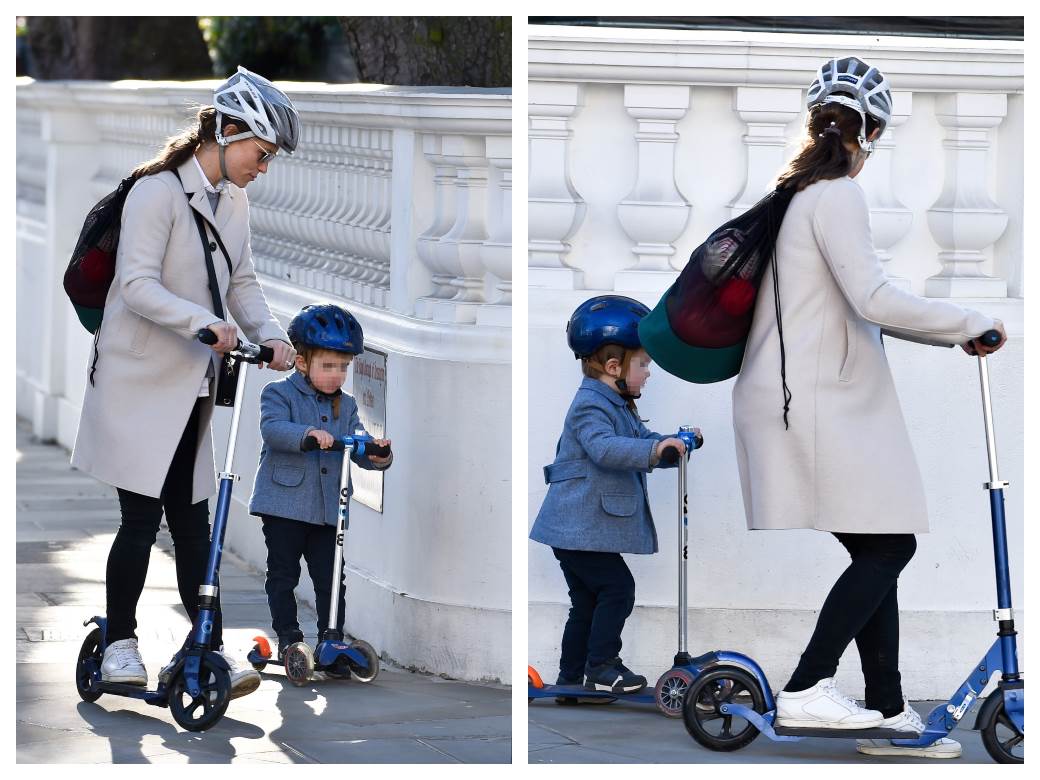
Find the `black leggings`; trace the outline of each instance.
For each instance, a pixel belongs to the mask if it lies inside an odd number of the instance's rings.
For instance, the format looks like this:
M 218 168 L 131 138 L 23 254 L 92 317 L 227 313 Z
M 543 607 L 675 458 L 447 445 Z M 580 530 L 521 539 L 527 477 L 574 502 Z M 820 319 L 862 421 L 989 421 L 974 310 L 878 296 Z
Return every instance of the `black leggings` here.
M 897 578 L 916 552 L 916 540 L 912 534 L 858 534 L 834 533 L 835 538 L 849 551 L 852 562 L 835 583 L 823 605 L 812 637 L 784 691 L 792 692 L 806 690 L 822 679 L 835 676 L 840 656 L 854 638 L 860 655 L 865 684 L 866 708 L 881 711 L 884 717 L 892 717 L 903 711 L 901 683 L 898 669 L 899 629 L 897 594 Z
M 204 579 L 210 541 L 208 500 L 191 504 L 195 460 L 199 431 L 200 406 L 208 400 L 200 399 L 193 409 L 171 463 L 160 497 L 154 498 L 117 488 L 121 511 L 121 524 L 109 554 L 106 574 L 107 638 L 109 642 L 136 637 L 136 608 L 145 584 L 151 549 L 155 541 L 164 511 L 174 546 L 177 582 L 181 601 L 190 619 L 194 621 L 197 610 L 199 586 Z M 210 647 L 219 647 L 222 643 L 222 624 L 218 601 Z

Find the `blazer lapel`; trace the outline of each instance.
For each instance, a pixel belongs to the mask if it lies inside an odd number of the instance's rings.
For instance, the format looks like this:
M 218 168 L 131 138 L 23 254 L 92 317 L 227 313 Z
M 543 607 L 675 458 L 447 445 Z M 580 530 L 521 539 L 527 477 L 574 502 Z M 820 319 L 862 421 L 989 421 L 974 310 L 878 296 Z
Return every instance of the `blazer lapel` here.
M 189 203 L 191 207 L 205 218 L 210 225 L 217 229 L 217 219 L 213 212 L 194 161 L 190 158 L 178 168 L 181 181 L 185 193 L 192 193 Z M 223 203 L 224 196 L 220 199 Z M 218 205 L 218 211 L 222 210 Z

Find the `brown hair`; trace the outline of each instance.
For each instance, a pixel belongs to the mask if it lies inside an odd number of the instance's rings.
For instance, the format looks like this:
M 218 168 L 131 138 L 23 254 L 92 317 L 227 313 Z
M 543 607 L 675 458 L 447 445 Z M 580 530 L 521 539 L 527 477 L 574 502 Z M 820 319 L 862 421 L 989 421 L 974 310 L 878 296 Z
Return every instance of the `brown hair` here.
M 617 344 L 606 344 L 588 356 L 581 358 L 581 369 L 584 376 L 594 379 L 598 379 L 606 373 L 602 369 L 610 359 L 616 359 L 622 364 L 623 370 L 628 364 L 625 359 L 630 355 L 629 349 Z M 626 404 L 631 411 L 638 416 L 634 397 L 625 397 Z
M 846 147 L 845 143 L 856 144 L 862 124 L 860 114 L 851 108 L 835 103 L 817 105 L 810 111 L 806 136 L 799 151 L 777 180 L 777 187 L 799 191 L 820 180 L 836 179 L 848 175 L 856 160 Z M 866 118 L 866 133 L 868 137 L 880 124 L 869 114 Z
M 212 106 L 200 106 L 196 114 L 195 125 L 166 140 L 164 148 L 153 158 L 137 166 L 132 173 L 135 178 L 151 175 L 177 168 L 188 160 L 202 144 L 215 139 L 216 127 L 216 109 Z M 224 115 L 222 131 L 234 123 L 234 118 Z

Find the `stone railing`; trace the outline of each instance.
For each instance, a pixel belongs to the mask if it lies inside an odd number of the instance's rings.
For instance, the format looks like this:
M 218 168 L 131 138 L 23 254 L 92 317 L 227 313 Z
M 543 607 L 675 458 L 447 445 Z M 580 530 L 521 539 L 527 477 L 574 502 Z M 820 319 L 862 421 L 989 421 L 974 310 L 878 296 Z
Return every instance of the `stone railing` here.
M 460 678 L 508 680 L 510 606 L 509 459 L 494 456 L 510 435 L 511 213 L 511 97 L 508 91 L 458 88 L 431 89 L 307 84 L 286 87 L 301 114 L 303 134 L 295 156 L 277 159 L 250 188 L 252 257 L 268 302 L 284 325 L 306 303 L 329 299 L 350 308 L 364 326 L 366 345 L 386 354 L 386 425 L 397 454 L 386 481 L 383 515 L 354 504 L 347 556 L 348 588 L 358 596 L 348 608 L 348 628 L 400 663 Z M 17 362 L 19 414 L 32 420 L 35 434 L 70 447 L 74 443 L 91 344 L 60 289 L 62 275 L 88 208 L 193 118 L 192 105 L 208 103 L 213 83 L 34 83 L 21 78 L 17 86 Z M 259 528 L 245 509 L 260 441 L 249 411 L 239 435 L 236 463 L 245 487 L 236 491 L 228 540 L 235 551 L 262 568 L 265 554 Z M 245 405 L 256 405 L 261 384 L 278 377 L 266 371 L 251 380 Z M 226 421 L 218 413 L 214 426 L 218 459 L 226 441 Z
M 855 54 L 881 68 L 892 85 L 896 113 L 858 180 L 868 196 L 875 245 L 890 277 L 915 294 L 952 300 L 1003 319 L 1012 341 L 991 363 L 1002 467 L 1014 485 L 1022 485 L 1024 51 L 1021 43 L 665 30 L 531 26 L 529 30 L 529 301 L 531 376 L 541 377 L 530 403 L 529 479 L 531 519 L 546 494 L 540 468 L 552 459 L 559 428 L 580 376 L 562 338 L 563 324 L 578 302 L 612 290 L 653 306 L 709 232 L 765 195 L 804 134 L 806 88 L 824 59 Z M 746 533 L 735 460 L 729 384 L 687 385 L 656 369 L 638 409 L 655 431 L 674 431 L 680 423 L 702 426 L 707 443 L 691 466 L 691 653 L 725 645 L 752 651 L 774 676 L 791 671 L 828 589 L 843 568 L 842 550 L 822 533 Z M 957 659 L 978 653 L 994 629 L 987 612 L 994 604 L 987 501 L 978 488 L 986 474 L 976 370 L 959 350 L 932 350 L 886 339 L 886 347 L 925 481 L 933 528 L 899 584 L 905 614 L 904 673 L 911 695 L 946 696 L 964 675 Z M 628 558 L 637 582 L 637 605 L 625 637 L 625 661 L 635 669 L 664 669 L 675 652 L 675 487 L 668 473 L 650 477 L 651 502 L 661 539 L 661 556 Z M 533 662 L 553 670 L 567 593 L 550 552 L 530 544 L 529 655 Z M 1022 489 L 1007 501 L 1016 598 L 1021 599 Z M 858 660 L 851 649 L 840 673 L 858 681 Z M 943 636 L 943 657 L 935 657 L 929 636 Z M 871 442 L 849 442 L 871 458 Z M 979 557 L 963 552 L 968 538 Z

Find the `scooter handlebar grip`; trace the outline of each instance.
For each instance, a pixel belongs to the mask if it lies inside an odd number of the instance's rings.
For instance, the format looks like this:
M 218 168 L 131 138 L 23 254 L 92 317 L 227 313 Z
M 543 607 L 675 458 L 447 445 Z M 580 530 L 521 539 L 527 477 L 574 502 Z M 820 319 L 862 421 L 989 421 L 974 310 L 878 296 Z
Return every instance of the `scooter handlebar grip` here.
M 216 334 L 208 328 L 200 328 L 197 333 L 197 338 L 202 344 L 212 345 L 218 342 L 218 338 Z
M 312 435 L 308 435 L 303 440 L 301 444 L 301 451 L 307 452 L 319 449 L 319 445 L 317 439 Z M 331 451 L 341 451 L 345 448 L 342 440 L 336 439 L 328 450 Z
M 662 451 L 660 459 L 661 463 L 668 464 L 672 464 L 678 462 L 680 456 L 678 448 L 670 445 Z
M 269 363 L 273 360 L 274 353 L 271 347 L 261 345 L 259 348 L 258 359 L 260 362 Z
M 979 339 L 986 347 L 995 347 L 1000 343 L 1002 336 L 997 330 L 988 330 L 979 337 Z
M 378 457 L 388 457 L 391 452 L 390 446 L 384 445 L 380 445 L 370 442 L 365 444 L 365 455 L 374 455 Z

